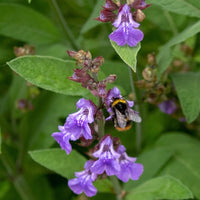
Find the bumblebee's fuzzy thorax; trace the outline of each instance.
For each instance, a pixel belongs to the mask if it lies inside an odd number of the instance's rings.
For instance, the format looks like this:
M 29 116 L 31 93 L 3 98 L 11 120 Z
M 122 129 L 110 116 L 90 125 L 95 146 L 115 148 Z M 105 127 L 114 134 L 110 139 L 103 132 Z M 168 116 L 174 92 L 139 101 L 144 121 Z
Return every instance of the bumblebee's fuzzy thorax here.
M 114 121 L 115 127 L 118 131 L 126 131 L 130 129 L 132 125 L 131 123 L 131 119 L 130 121 L 128 111 L 129 107 L 128 104 L 126 100 L 121 98 L 115 98 L 111 104 L 112 111 L 114 112 L 113 121 Z

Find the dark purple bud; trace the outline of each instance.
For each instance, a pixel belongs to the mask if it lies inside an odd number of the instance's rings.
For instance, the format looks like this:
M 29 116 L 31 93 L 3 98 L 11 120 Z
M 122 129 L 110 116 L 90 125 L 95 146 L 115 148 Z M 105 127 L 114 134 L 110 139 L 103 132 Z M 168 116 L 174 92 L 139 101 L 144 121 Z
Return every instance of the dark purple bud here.
M 94 58 L 92 62 L 93 65 L 97 66 L 101 66 L 104 62 L 104 58 L 101 56 L 97 56 L 99 57 Z
M 100 81 L 102 82 L 99 82 L 97 86 L 98 96 L 104 98 L 108 95 L 107 94 L 106 85 L 104 81 Z
M 76 51 L 67 50 L 68 55 L 73 58 L 76 58 L 74 57 L 78 54 L 77 53 Z
M 93 78 L 87 73 L 88 72 L 83 69 L 78 69 L 78 68 L 74 70 L 74 74 L 70 77 L 69 78 L 69 79 L 74 81 L 77 82 L 83 83 L 87 82 L 91 79 Z
M 150 4 L 146 4 L 145 0 L 135 0 L 130 6 L 135 9 L 138 9 L 143 10 L 149 7 L 150 6 L 152 5 Z
M 115 20 L 116 16 L 116 14 L 109 10 L 107 10 L 105 9 L 101 11 L 100 16 L 100 17 L 94 19 L 102 22 L 113 22 Z
M 29 110 L 33 110 L 34 108 L 33 104 L 26 99 L 19 99 L 16 106 L 17 108 L 18 109 L 24 112 L 28 111 Z
M 104 7 L 103 5 L 103 8 L 108 10 L 113 11 L 114 11 L 118 9 L 117 3 L 116 5 L 112 0 L 106 0 L 106 3 Z

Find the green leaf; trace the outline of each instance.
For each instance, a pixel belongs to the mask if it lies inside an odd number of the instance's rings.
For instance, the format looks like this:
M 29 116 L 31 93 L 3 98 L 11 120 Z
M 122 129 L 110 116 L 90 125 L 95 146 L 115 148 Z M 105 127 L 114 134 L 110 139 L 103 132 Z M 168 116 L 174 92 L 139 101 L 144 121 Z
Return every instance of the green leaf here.
M 160 148 L 159 149 L 155 149 L 149 150 L 143 153 L 138 157 L 137 161 L 138 163 L 142 163 L 144 167 L 144 171 L 142 175 L 138 181 L 130 181 L 125 184 L 125 189 L 129 191 L 145 181 L 148 180 L 156 175 L 169 160 L 173 155 L 174 152 L 172 150 Z
M 172 50 L 169 48 L 171 47 L 182 42 L 191 37 L 199 32 L 200 32 L 200 21 L 197 22 L 191 26 L 187 28 L 182 32 L 178 34 L 174 37 L 162 47 L 160 48 L 159 53 L 157 57 L 158 57 L 158 76 L 160 77 L 161 75 L 167 68 L 171 62 L 173 58 L 173 56 L 171 52 Z
M 23 56 L 25 57 L 20 57 L 13 60 L 7 63 L 11 68 L 12 69 L 26 80 L 37 86 L 51 91 L 56 92 L 67 95 L 80 96 L 84 96 L 88 97 L 89 95 L 91 96 L 88 90 L 84 88 L 78 83 L 72 81 L 67 78 L 68 77 L 72 76 L 73 72 L 73 70 L 75 67 L 75 63 L 74 61 L 58 59 L 53 57 L 43 56 Z
M 0 4 L 0 34 L 17 39 L 22 41 L 29 42 L 35 44 L 44 44 L 62 40 L 61 39 L 61 36 L 59 32 L 56 28 L 46 17 L 39 13 L 27 7 L 15 4 L 2 4 L 4 3 Z
M 1 181 L 0 184 L 0 199 L 5 199 L 3 198 L 5 194 L 9 191 L 10 187 L 9 182 L 5 181 Z
M 71 49 L 71 47 L 67 46 L 65 45 L 67 44 L 59 43 L 55 43 L 50 45 L 49 44 L 41 45 L 36 46 L 36 55 L 47 56 L 52 56 L 58 58 L 65 59 L 67 58 L 66 49 Z
M 129 47 L 128 45 L 122 46 L 118 46 L 115 42 L 110 40 L 111 44 L 117 53 L 124 62 L 130 67 L 131 67 L 134 72 L 136 72 L 137 58 L 136 59 L 137 55 L 138 51 L 139 51 L 141 46 L 139 42 L 136 47 Z
M 162 176 L 164 177 L 160 177 L 152 179 L 148 181 L 134 189 L 126 196 L 126 200 L 160 200 L 165 199 L 176 200 L 193 198 L 192 192 L 188 189 L 189 188 L 182 183 L 182 182 L 175 178 L 170 176 Z
M 68 156 L 65 151 L 60 149 L 55 148 L 53 149 L 47 149 L 43 150 L 31 151 L 29 153 L 33 160 L 40 164 L 41 165 L 55 172 L 68 179 L 73 178 L 74 176 L 74 172 L 83 170 L 84 169 L 84 165 L 86 161 L 86 159 L 78 153 L 76 151 L 72 150 L 72 151 Z
M 200 9 L 199 2 L 196 1 L 195 5 L 191 0 L 175 0 L 177 1 L 171 0 L 147 0 L 147 3 L 150 3 L 161 6 L 164 10 L 166 10 L 177 13 L 178 14 L 185 15 L 193 17 L 197 17 L 200 18 Z
M 183 30 L 182 32 L 178 34 L 170 40 L 169 41 L 169 42 L 165 44 L 165 47 L 170 47 L 174 45 L 178 44 L 193 36 L 199 32 L 200 32 L 200 21 L 197 22 Z
M 171 76 L 173 81 L 175 85 L 176 90 L 180 101 L 183 112 L 186 118 L 188 123 L 190 123 L 194 121 L 198 116 L 200 112 L 200 94 L 199 90 L 200 80 L 200 72 L 188 72 L 186 73 L 180 73 L 172 74 Z
M 177 13 L 172 13 L 162 9 L 161 7 L 154 4 L 150 7 L 151 8 L 145 10 L 146 19 L 152 22 L 153 22 L 153 24 L 157 25 L 157 28 L 164 30 L 176 32 L 176 29 L 183 26 L 185 27 L 185 24 L 187 17 L 183 15 L 175 14 Z M 162 15 L 160 14 L 161 12 L 162 14 Z
M 200 182 L 200 156 L 199 158 L 200 152 L 200 142 L 185 134 L 176 133 L 172 133 L 168 134 L 165 133 L 157 142 L 156 144 L 156 148 L 162 148 L 169 149 L 175 151 L 175 154 L 160 172 L 159 175 L 170 175 L 176 178 L 177 178 L 193 192 L 194 196 L 198 199 L 200 199 L 200 192 L 199 188 Z
M 124 62 L 115 62 L 107 60 L 106 59 L 104 63 L 101 67 L 102 72 L 106 75 L 104 76 L 110 76 L 108 75 L 113 74 L 117 75 L 117 78 L 114 84 L 110 85 L 110 86 L 114 87 L 114 85 L 119 86 L 121 86 L 126 92 L 127 95 L 131 90 L 130 81 L 130 79 L 126 77 L 129 77 L 129 70 Z
M 97 188 L 98 192 L 108 193 L 112 193 L 113 191 L 113 185 L 110 180 L 106 179 L 98 179 L 94 182 L 94 186 Z
M 105 4 L 105 0 L 98 0 L 94 8 L 93 7 L 93 11 L 89 18 L 83 26 L 81 30 L 82 35 L 84 33 L 85 33 L 96 26 L 100 24 L 101 24 L 101 22 L 96 20 L 93 20 L 96 18 L 100 16 L 100 10 L 101 10 L 103 5 Z
M 2 135 L 1 130 L 1 126 L 0 129 L 0 155 L 1 153 L 1 143 L 2 143 L 1 139 Z
M 163 46 L 165 47 L 160 48 L 160 49 L 159 53 L 157 57 L 158 69 L 158 77 L 161 77 L 161 74 L 168 68 L 171 63 L 173 59 L 173 56 L 171 48 L 167 47 Z

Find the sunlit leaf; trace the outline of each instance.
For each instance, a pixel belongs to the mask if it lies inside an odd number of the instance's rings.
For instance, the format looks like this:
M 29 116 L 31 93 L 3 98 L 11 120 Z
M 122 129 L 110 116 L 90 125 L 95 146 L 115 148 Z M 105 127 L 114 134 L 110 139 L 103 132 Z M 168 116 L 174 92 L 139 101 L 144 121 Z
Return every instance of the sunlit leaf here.
M 198 116 L 200 112 L 200 94 L 199 90 L 200 80 L 200 72 L 190 72 L 186 73 L 179 73 L 173 74 L 171 75 L 179 98 L 184 115 L 185 115 L 188 122 L 189 123 L 193 122 Z
M 126 200 L 160 200 L 165 199 L 176 200 L 193 198 L 192 192 L 187 188 L 189 187 L 186 186 L 177 179 L 171 176 L 162 176 L 164 177 L 160 177 L 152 179 L 151 179 L 143 184 L 134 189 L 126 196 Z
M 117 53 L 124 62 L 130 67 L 131 67 L 134 72 L 136 72 L 137 58 L 137 54 L 140 49 L 140 43 L 135 47 L 129 47 L 128 45 L 122 46 L 118 46 L 114 41 L 110 41 L 111 43 L 111 44 Z
M 81 86 L 80 84 L 72 81 L 67 78 L 73 75 L 73 70 L 75 67 L 75 62 L 68 60 L 56 59 L 58 58 L 43 56 L 23 56 L 25 57 L 20 57 L 8 62 L 8 64 L 11 68 L 12 69 L 21 76 L 28 81 L 37 86 L 51 91 L 60 93 L 62 94 L 76 96 L 74 95 L 81 96 L 87 96 L 88 98 L 89 92 L 89 91 Z
M 175 154 L 163 168 L 158 175 L 170 175 L 178 179 L 192 191 L 194 195 L 198 200 L 200 197 L 200 192 L 199 188 L 200 182 L 200 167 L 199 169 L 200 163 L 200 142 L 193 138 L 185 134 L 176 133 L 172 133 L 168 134 L 165 133 L 157 142 L 156 144 L 156 148 L 164 148 L 169 149 L 175 151 Z
M 185 15 L 193 17 L 197 17 L 200 18 L 200 10 L 199 1 L 195 0 L 175 0 L 177 1 L 171 0 L 148 0 L 145 2 L 155 4 L 160 6 L 164 9 L 169 11 L 174 12 L 178 14 Z
M 72 151 L 68 156 L 64 150 L 53 148 L 55 149 L 47 149 L 43 150 L 31 151 L 29 153 L 33 160 L 40 164 L 41 165 L 59 174 L 64 177 L 69 179 L 74 177 L 74 172 L 77 171 L 81 171 L 84 169 L 84 165 L 86 161 L 86 159 L 78 153 L 76 151 Z
M 172 51 L 171 47 L 182 42 L 191 37 L 199 32 L 200 32 L 200 21 L 199 21 L 185 29 L 180 33 L 175 36 L 170 40 L 164 46 L 160 48 L 159 53 L 157 57 L 158 57 L 158 72 L 159 78 L 161 75 L 167 68 L 171 62 L 173 58 Z
M 129 191 L 133 188 L 134 188 L 140 184 L 143 183 L 156 175 L 156 174 L 169 160 L 173 155 L 175 153 L 171 150 L 160 148 L 158 149 L 152 149 L 145 152 L 140 155 L 137 160 L 138 163 L 142 163 L 144 167 L 144 171 L 142 175 L 138 181 L 131 181 L 131 180 L 125 184 L 125 189 Z

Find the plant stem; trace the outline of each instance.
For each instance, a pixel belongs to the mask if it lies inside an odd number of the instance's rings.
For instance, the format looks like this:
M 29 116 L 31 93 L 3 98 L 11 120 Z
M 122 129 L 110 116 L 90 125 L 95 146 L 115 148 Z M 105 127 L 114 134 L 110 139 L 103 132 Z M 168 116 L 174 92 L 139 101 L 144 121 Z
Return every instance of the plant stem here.
M 103 137 L 105 133 L 104 132 L 104 116 L 102 116 L 100 120 L 99 118 L 97 121 L 98 127 L 98 134 L 101 139 Z M 100 97 L 98 97 L 98 109 L 101 110 L 102 108 L 102 98 Z M 96 73 L 92 73 L 92 76 L 96 83 L 98 83 L 98 74 Z
M 14 186 L 16 190 L 20 196 L 22 200 L 35 200 L 35 198 L 31 190 L 22 174 L 16 174 L 15 170 L 13 168 L 9 162 L 8 163 L 3 153 L 0 158 L 4 166 L 7 171 L 7 173 L 10 179 L 11 179 Z M 4 148 L 4 154 L 6 150 Z
M 59 19 L 63 29 L 70 41 L 72 45 L 75 50 L 79 50 L 80 49 L 79 46 L 76 41 L 66 21 L 63 16 L 61 11 L 56 1 L 57 0 L 50 0 L 51 3 Z
M 97 121 L 98 125 L 98 134 L 101 139 L 103 137 L 105 133 L 104 128 L 104 116 L 102 116 L 100 120 L 99 118 Z M 98 99 L 98 109 L 101 109 L 102 105 L 102 100 L 100 96 Z
M 114 189 L 116 193 L 117 197 L 117 200 L 121 200 L 124 198 L 121 197 L 122 189 L 118 179 L 117 180 L 116 176 L 111 176 L 109 177 L 112 183 L 113 183 Z
M 136 73 L 132 73 L 132 71 L 130 67 L 129 68 L 130 83 L 131 85 L 132 93 L 135 94 L 135 98 L 137 103 L 136 102 L 135 107 L 136 111 L 140 113 L 140 107 L 138 102 L 139 102 L 140 97 L 140 93 L 137 87 L 135 86 L 134 81 L 138 80 L 137 75 Z M 142 136 L 142 130 L 141 123 L 136 123 L 136 149 L 138 154 L 141 150 Z

